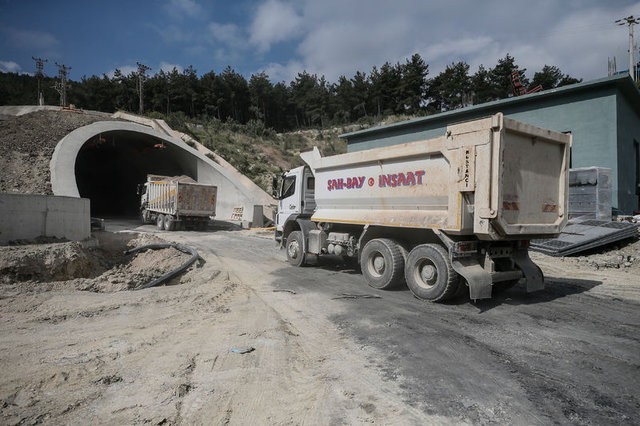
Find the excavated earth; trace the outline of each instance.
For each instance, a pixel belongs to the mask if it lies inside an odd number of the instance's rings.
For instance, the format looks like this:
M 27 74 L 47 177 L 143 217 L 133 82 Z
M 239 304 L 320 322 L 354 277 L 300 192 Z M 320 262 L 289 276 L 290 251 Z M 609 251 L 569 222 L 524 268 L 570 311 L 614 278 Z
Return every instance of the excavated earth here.
M 98 292 L 111 292 L 136 289 L 185 263 L 190 256 L 174 248 L 150 249 L 126 255 L 125 251 L 151 244 L 167 243 L 160 238 L 144 234 L 124 233 L 96 232 L 94 238 L 79 242 L 61 242 L 37 244 L 26 242 L 10 246 L 0 247 L 0 284 L 5 285 L 5 289 L 13 287 L 19 292 L 30 291 L 37 292 L 67 290 L 84 290 Z
M 13 116 L 0 114 L 0 168 L 0 192 L 39 194 L 52 194 L 50 178 L 50 161 L 57 143 L 71 131 L 98 121 L 106 120 L 104 116 L 85 112 L 63 111 L 38 111 L 18 116 Z

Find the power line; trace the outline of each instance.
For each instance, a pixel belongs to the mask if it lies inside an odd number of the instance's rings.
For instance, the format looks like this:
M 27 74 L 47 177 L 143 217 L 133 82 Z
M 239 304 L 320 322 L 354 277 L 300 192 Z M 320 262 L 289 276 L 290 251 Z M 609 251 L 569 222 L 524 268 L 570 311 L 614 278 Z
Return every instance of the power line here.
M 35 61 L 37 82 L 37 99 L 38 105 L 44 105 L 44 100 L 43 95 L 41 91 L 41 80 L 44 75 L 43 68 L 44 70 L 44 63 L 47 62 L 47 59 L 37 58 L 32 56 L 32 59 Z
M 636 80 L 635 76 L 634 67 L 635 64 L 634 59 L 634 49 L 635 51 L 634 42 L 634 34 L 633 29 L 634 25 L 640 23 L 640 18 L 636 18 L 632 15 L 628 16 L 629 17 L 619 19 L 614 22 L 621 26 L 627 25 L 629 29 L 629 73 L 631 77 L 634 81 Z
M 144 111 L 143 96 L 143 84 L 146 77 L 146 71 L 151 70 L 151 68 L 139 62 L 136 62 L 138 66 L 138 78 L 139 100 L 139 114 L 142 115 Z
M 56 61 L 55 64 L 59 70 L 58 74 L 59 82 L 54 83 L 54 87 L 60 95 L 60 106 L 64 108 L 67 104 L 66 93 L 66 88 L 68 72 L 72 68 L 62 64 L 58 64 Z

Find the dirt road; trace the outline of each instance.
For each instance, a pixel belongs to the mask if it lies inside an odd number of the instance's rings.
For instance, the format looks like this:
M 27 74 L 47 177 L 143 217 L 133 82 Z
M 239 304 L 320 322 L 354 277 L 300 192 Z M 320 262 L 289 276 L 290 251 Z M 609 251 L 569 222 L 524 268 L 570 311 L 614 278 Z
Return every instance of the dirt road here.
M 217 231 L 205 233 L 187 232 L 161 233 L 162 237 L 195 246 L 205 261 L 172 285 L 144 290 L 97 293 L 59 287 L 22 290 L 19 284 L 1 287 L 0 296 L 0 361 L 5 369 L 0 381 L 1 424 L 63 423 L 68 424 L 363 424 L 639 424 L 640 401 L 640 283 L 637 275 L 616 271 L 586 271 L 578 265 L 541 258 L 540 262 L 547 275 L 547 290 L 528 296 L 519 286 L 494 299 L 474 304 L 463 298 L 448 304 L 431 304 L 414 299 L 408 290 L 385 292 L 368 288 L 359 273 L 328 261 L 315 268 L 289 268 L 283 253 L 275 249 L 269 236 L 249 231 Z M 152 226 L 139 228 L 154 233 Z

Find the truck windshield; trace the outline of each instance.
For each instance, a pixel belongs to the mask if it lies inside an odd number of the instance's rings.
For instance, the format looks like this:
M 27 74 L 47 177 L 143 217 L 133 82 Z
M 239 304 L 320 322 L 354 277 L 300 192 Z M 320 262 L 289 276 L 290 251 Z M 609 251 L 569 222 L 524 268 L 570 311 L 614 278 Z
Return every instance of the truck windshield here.
M 296 177 L 294 176 L 287 176 L 283 178 L 281 197 L 279 198 L 283 199 L 289 197 L 294 194 L 295 188 Z

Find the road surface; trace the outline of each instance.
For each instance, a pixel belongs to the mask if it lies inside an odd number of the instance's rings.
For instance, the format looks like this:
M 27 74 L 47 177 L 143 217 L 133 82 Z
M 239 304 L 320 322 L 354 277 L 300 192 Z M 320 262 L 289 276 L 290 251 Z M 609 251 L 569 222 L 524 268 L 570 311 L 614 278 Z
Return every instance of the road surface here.
M 359 272 L 330 259 L 314 267 L 294 268 L 287 264 L 284 252 L 275 248 L 270 233 L 219 228 L 203 232 L 166 232 L 124 221 L 107 221 L 107 231 L 134 229 L 196 247 L 204 261 L 170 285 L 135 291 L 96 292 L 79 290 L 78 282 L 0 286 L 0 361 L 4 368 L 0 381 L 0 424 L 25 424 L 339 424 L 640 424 L 640 286 L 638 278 L 624 272 L 575 270 L 559 260 L 539 258 L 547 277 L 547 290 L 529 296 L 518 286 L 492 299 L 473 303 L 463 296 L 443 305 L 416 300 L 408 290 L 384 291 L 368 288 Z M 103 277 L 116 288 L 121 275 Z
M 397 383 L 401 401 L 427 415 L 442 416 L 455 422 L 530 424 L 572 423 L 583 424 L 630 424 L 639 422 L 640 400 L 640 305 L 633 301 L 594 296 L 590 291 L 604 283 L 593 280 L 547 277 L 547 290 L 536 294 L 526 294 L 523 288 L 517 287 L 493 299 L 472 303 L 465 297 L 448 304 L 432 304 L 415 299 L 408 290 L 380 291 L 367 286 L 359 273 L 334 261 L 323 262 L 317 267 L 296 268 L 288 266 L 283 252 L 276 249 L 272 240 L 231 232 L 216 232 L 197 236 L 186 232 L 175 238 L 196 246 L 201 253 L 216 256 L 246 284 L 259 291 L 278 290 L 279 297 L 269 301 L 276 311 L 284 304 L 294 305 L 300 312 L 294 318 L 282 317 L 295 325 L 299 315 L 311 323 L 331 323 L 350 344 L 369 349 L 361 361 L 365 367 L 376 371 L 385 381 Z

